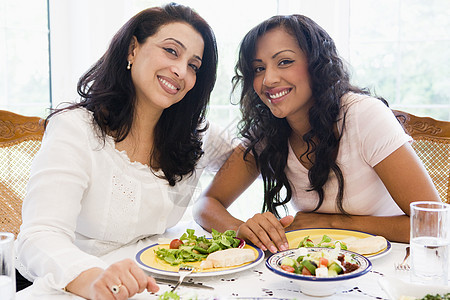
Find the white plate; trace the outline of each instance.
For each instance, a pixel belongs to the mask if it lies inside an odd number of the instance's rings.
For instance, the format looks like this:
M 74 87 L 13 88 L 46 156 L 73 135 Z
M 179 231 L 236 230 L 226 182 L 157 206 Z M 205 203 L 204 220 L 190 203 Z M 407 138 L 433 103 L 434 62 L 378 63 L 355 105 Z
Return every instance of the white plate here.
M 157 243 L 144 248 L 138 252 L 135 258 L 140 267 L 150 272 L 162 275 L 173 276 L 178 277 L 178 266 L 172 266 L 158 258 L 154 252 L 159 247 L 167 247 L 170 245 Z M 222 275 L 234 273 L 249 269 L 261 263 L 264 259 L 264 254 L 260 248 L 247 244 L 243 247 L 246 249 L 251 249 L 255 252 L 256 258 L 254 261 L 244 264 L 232 267 L 219 268 L 205 269 L 194 272 L 188 276 L 190 277 L 201 277 Z M 195 267 L 199 267 L 201 262 L 188 263 Z
M 433 295 L 440 294 L 450 293 L 450 286 L 443 286 L 423 285 L 410 283 L 394 277 L 384 277 L 379 279 L 378 283 L 385 292 L 390 300 L 399 300 L 401 296 L 407 296 L 414 297 L 420 299 L 429 294 Z

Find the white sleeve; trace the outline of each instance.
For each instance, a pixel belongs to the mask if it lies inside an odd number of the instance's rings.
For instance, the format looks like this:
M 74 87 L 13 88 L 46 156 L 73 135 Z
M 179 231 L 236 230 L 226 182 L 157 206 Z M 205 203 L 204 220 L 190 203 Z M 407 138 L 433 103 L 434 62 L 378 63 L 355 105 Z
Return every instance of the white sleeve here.
M 239 143 L 238 139 L 234 135 L 229 128 L 223 128 L 215 124 L 210 123 L 204 138 L 203 141 L 203 145 L 204 157 L 202 157 L 202 161 L 200 163 L 200 167 L 206 167 L 210 171 L 217 172 L 220 168 L 225 162 L 231 154 L 233 150 Z
M 355 116 L 360 143 L 362 157 L 369 165 L 373 167 L 407 142 L 412 140 L 410 136 L 405 133 L 402 127 L 392 112 L 392 110 L 379 100 L 374 98 L 367 98 L 360 102 L 356 109 Z
M 33 162 L 30 179 L 27 188 L 27 195 L 23 204 L 23 223 L 16 242 L 16 246 L 18 265 L 17 267 L 26 278 L 33 280 L 38 277 L 44 277 L 49 285 L 59 289 L 65 286 L 83 271 L 93 267 L 106 267 L 105 263 L 98 258 L 82 251 L 74 245 L 76 224 L 82 203 L 83 194 L 89 187 L 92 154 L 92 150 L 89 144 L 89 135 L 90 125 L 83 116 L 83 110 L 60 113 L 51 118 L 45 132 L 41 148 Z

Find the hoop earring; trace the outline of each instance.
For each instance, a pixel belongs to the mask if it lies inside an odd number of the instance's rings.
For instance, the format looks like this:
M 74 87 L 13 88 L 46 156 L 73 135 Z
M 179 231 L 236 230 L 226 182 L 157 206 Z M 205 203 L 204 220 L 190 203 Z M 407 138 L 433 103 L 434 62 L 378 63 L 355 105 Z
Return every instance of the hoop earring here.
M 128 60 L 127 70 L 130 70 L 131 69 L 131 65 L 132 65 L 130 60 L 129 62 Z

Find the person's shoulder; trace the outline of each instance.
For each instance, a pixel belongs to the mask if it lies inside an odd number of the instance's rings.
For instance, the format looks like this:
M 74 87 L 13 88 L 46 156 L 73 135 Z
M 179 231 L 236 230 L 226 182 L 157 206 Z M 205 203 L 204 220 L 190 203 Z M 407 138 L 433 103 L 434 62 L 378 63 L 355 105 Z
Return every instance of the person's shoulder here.
M 361 94 L 352 92 L 348 92 L 342 96 L 341 101 L 341 105 L 350 107 L 354 105 L 370 105 L 376 103 L 380 103 L 384 105 L 384 104 L 381 100 L 370 95 Z
M 85 108 L 81 107 L 77 108 L 71 109 L 64 109 L 58 112 L 52 116 L 49 120 L 49 124 L 53 122 L 64 123 L 75 123 L 79 125 L 84 124 L 86 124 L 86 122 L 91 123 L 93 117 L 92 112 L 91 112 Z
M 54 133 L 65 134 L 70 133 L 71 136 L 79 135 L 81 136 L 92 135 L 94 130 L 93 123 L 93 113 L 85 108 L 75 108 L 71 109 L 65 109 L 61 110 L 49 118 L 46 129 L 47 133 L 53 132 Z
M 390 109 L 387 104 L 386 104 L 381 100 L 372 96 L 350 92 L 347 92 L 341 99 L 341 106 L 346 113 L 353 114 L 363 115 L 376 113 L 382 111 L 390 111 Z

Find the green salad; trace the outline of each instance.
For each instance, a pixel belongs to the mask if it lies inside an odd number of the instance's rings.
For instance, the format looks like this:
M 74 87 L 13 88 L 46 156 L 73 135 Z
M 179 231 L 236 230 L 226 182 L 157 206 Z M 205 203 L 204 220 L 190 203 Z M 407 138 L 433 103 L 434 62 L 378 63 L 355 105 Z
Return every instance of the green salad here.
M 320 247 L 331 248 L 335 248 L 337 243 L 341 244 L 340 245 L 340 249 L 347 250 L 347 246 L 344 242 L 338 241 L 332 242 L 332 240 L 329 236 L 325 235 L 323 235 L 322 239 L 318 244 L 314 244 L 312 240 L 307 236 L 299 243 L 298 248 L 305 247 Z
M 242 246 L 243 240 L 236 237 L 236 232 L 233 230 L 228 230 L 222 233 L 212 228 L 212 238 L 209 239 L 204 236 L 199 237 L 195 235 L 195 230 L 191 229 L 187 229 L 185 233 L 178 239 L 174 239 L 170 244 L 170 249 L 162 248 L 154 250 L 158 258 L 172 265 L 177 265 L 200 261 L 204 260 L 209 254 L 213 252 L 230 248 L 236 248 Z
M 419 300 L 449 300 L 450 298 L 450 293 L 446 293 L 448 294 L 439 295 L 441 294 L 434 295 L 428 294 L 424 297 Z
M 180 300 L 180 296 L 175 292 L 170 291 L 166 291 L 166 292 L 158 297 L 158 300 Z

